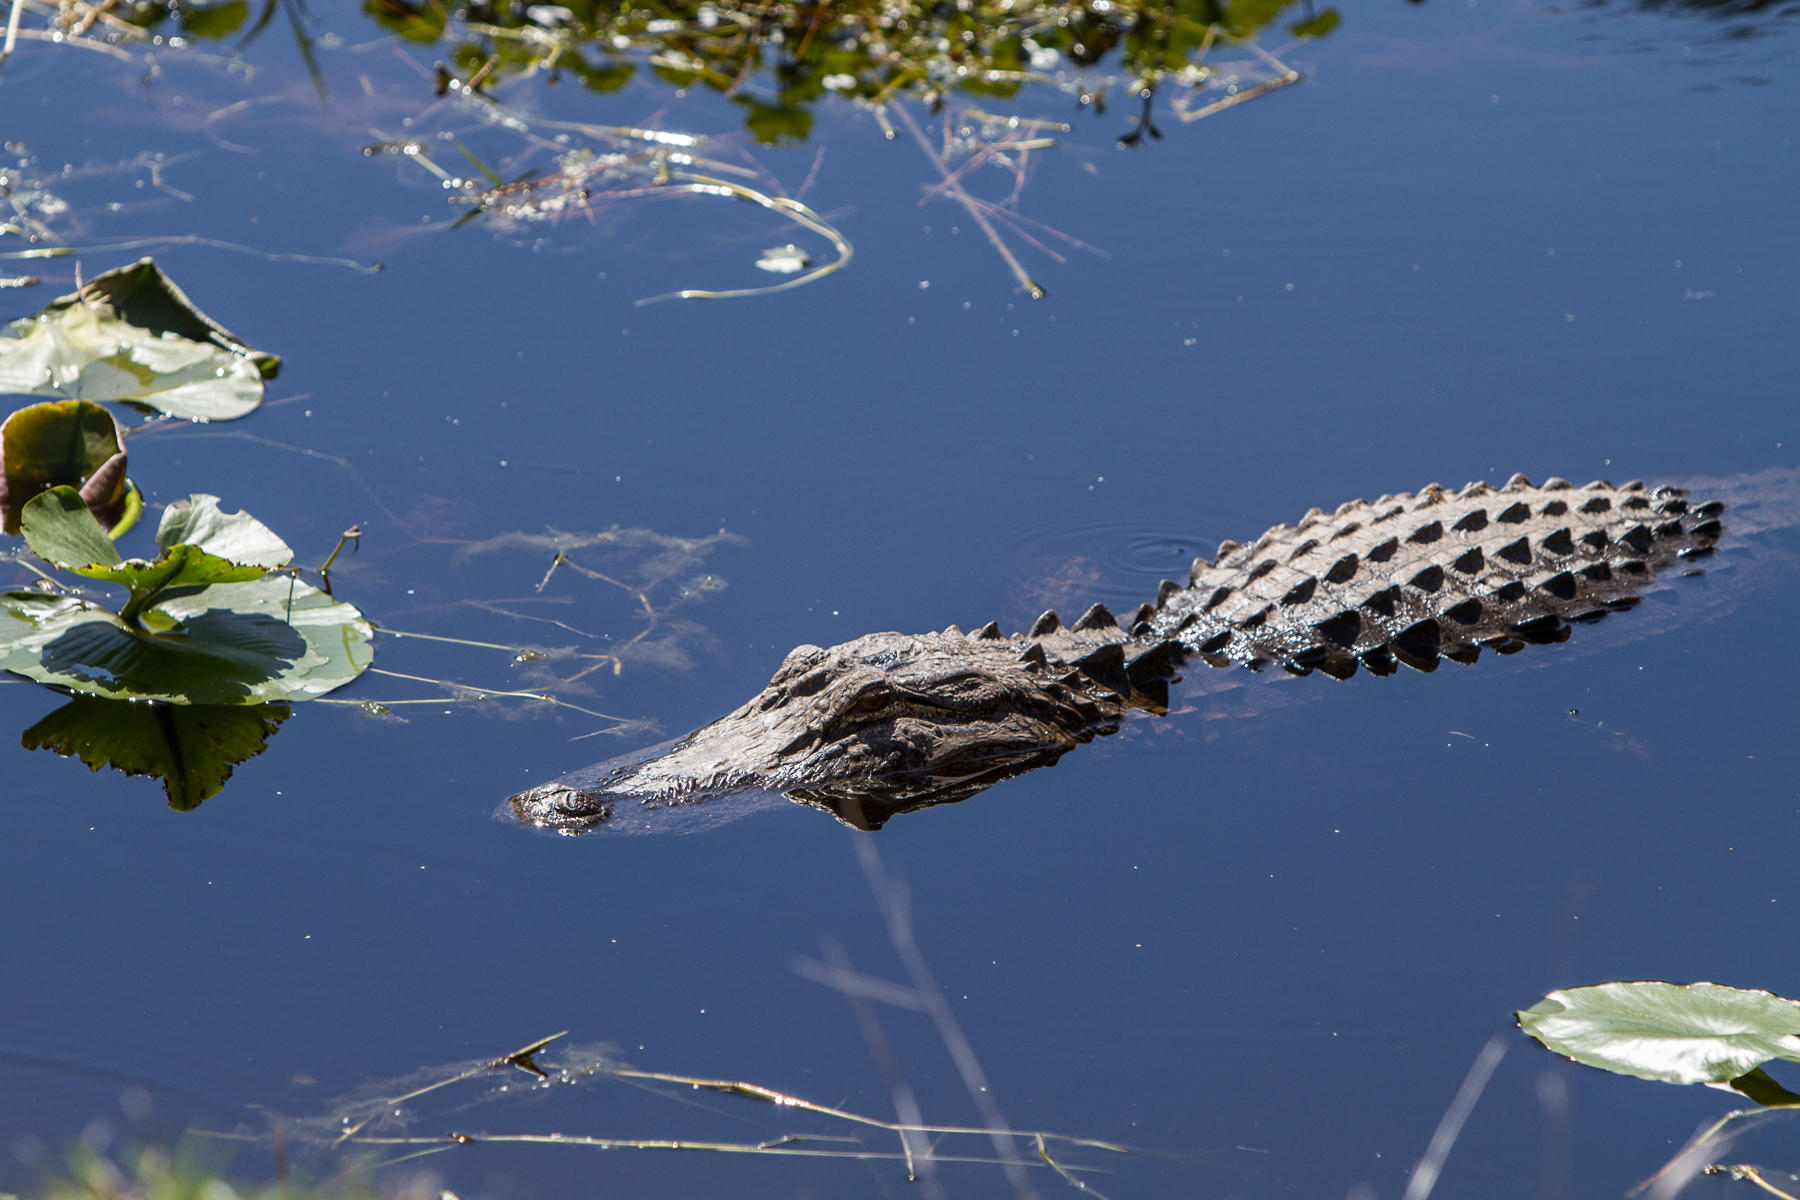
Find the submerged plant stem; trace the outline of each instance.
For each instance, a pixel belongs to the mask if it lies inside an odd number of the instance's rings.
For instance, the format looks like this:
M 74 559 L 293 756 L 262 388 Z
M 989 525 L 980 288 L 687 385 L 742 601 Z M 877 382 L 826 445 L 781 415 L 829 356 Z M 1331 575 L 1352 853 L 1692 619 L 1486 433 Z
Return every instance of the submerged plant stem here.
M 1046 298 L 1048 292 L 1028 274 L 980 207 L 961 185 L 942 153 L 933 147 L 903 101 L 885 106 L 897 116 L 941 177 L 940 190 L 963 207 L 1008 267 L 1021 288 L 1034 300 Z
M 1769 1182 L 1758 1167 L 1748 1164 L 1713 1164 L 1705 1168 L 1705 1174 L 1728 1174 L 1734 1178 L 1749 1182 L 1766 1192 L 1783 1200 L 1798 1200 L 1795 1196 Z
M 367 263 L 347 258 L 265 250 L 257 247 L 196 235 L 166 235 L 118 242 L 103 242 L 81 247 L 65 246 L 52 246 L 0 253 L 0 260 L 41 259 L 153 249 L 171 246 L 198 246 L 251 255 L 269 261 L 284 261 L 342 267 L 366 274 L 376 274 L 385 269 L 381 262 Z
M 844 236 L 805 204 L 791 198 L 772 196 L 752 188 L 713 177 L 679 171 L 671 173 L 672 183 L 664 186 L 697 194 L 734 197 L 746 200 L 777 213 L 830 241 L 838 255 L 836 259 L 788 280 L 761 287 L 714 291 L 690 289 L 640 299 L 635 303 L 640 306 L 670 299 L 729 299 L 766 295 L 796 288 L 824 277 L 847 266 L 853 255 L 853 248 Z
M 520 699 L 536 701 L 577 712 L 599 719 L 615 722 L 624 729 L 640 724 L 630 719 L 594 710 L 562 700 L 548 693 L 514 690 L 478 688 L 445 680 L 370 667 L 367 673 L 408 681 L 434 685 L 462 693 L 462 697 L 440 698 L 422 698 L 377 701 L 384 707 L 393 707 L 402 705 L 435 704 L 493 699 Z M 335 703 L 362 706 L 369 701 L 320 697 L 315 703 Z

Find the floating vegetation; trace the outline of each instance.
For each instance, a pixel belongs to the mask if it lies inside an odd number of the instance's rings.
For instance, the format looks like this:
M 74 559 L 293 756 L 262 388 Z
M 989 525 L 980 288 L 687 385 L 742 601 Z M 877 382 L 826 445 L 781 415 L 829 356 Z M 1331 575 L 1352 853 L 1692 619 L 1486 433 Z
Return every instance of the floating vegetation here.
M 1083 1191 L 1098 1195 L 1079 1178 L 1087 1168 L 1062 1161 L 1070 1150 L 1095 1150 L 1124 1156 L 1130 1149 L 1117 1143 L 1044 1131 L 887 1121 L 747 1081 L 638 1069 L 621 1063 L 602 1048 L 579 1048 L 558 1059 L 546 1051 L 567 1032 L 545 1037 L 500 1057 L 449 1067 L 399 1093 L 374 1090 L 343 1103 L 323 1118 L 289 1126 L 297 1135 L 309 1133 L 332 1144 L 401 1152 L 400 1162 L 424 1153 L 478 1145 L 530 1145 L 896 1162 L 905 1166 L 909 1178 L 917 1178 L 921 1138 L 934 1139 L 923 1152 L 934 1163 L 1003 1166 L 1012 1160 L 1055 1172 Z M 443 1089 L 485 1081 L 490 1084 L 477 1101 L 464 1101 L 461 1111 L 508 1094 L 611 1081 L 675 1095 L 700 1091 L 770 1106 L 795 1125 L 809 1118 L 821 1121 L 820 1131 L 787 1130 L 755 1141 L 681 1137 L 642 1138 L 576 1133 L 483 1133 L 460 1129 L 425 1135 L 390 1131 L 416 1121 L 415 1102 Z M 949 1139 L 1017 1140 L 1031 1147 L 1030 1158 L 1009 1159 L 975 1150 L 958 1151 Z M 892 1149 L 861 1143 L 862 1134 L 892 1139 Z M 521 1088 L 515 1083 L 517 1071 L 530 1075 L 533 1081 Z M 493 1086 L 497 1074 L 507 1081 Z
M 189 811 L 221 790 L 237 764 L 261 752 L 291 712 L 289 702 L 318 696 L 356 678 L 372 661 L 372 629 L 358 610 L 293 577 L 288 567 L 293 551 L 247 513 L 224 513 L 212 496 L 196 495 L 165 510 L 155 538 L 160 554 L 154 560 L 124 559 L 77 489 L 65 485 L 37 494 L 21 510 L 21 529 L 33 552 L 53 567 L 126 589 L 126 599 L 116 612 L 46 576 L 47 590 L 0 592 L 0 667 L 75 697 L 24 732 L 23 745 L 79 759 L 95 770 L 105 767 L 161 779 L 171 808 Z
M 1727 1175 L 1752 1183 L 1771 1195 L 1795 1199 L 1774 1185 L 1764 1169 L 1746 1164 L 1723 1164 L 1710 1161 L 1730 1146 L 1747 1119 L 1800 1106 L 1800 1097 L 1761 1069 L 1772 1060 L 1800 1061 L 1800 1002 L 1762 991 L 1702 982 L 1683 985 L 1660 981 L 1624 981 L 1553 991 L 1533 1006 L 1516 1014 L 1521 1029 L 1553 1051 L 1581 1064 L 1640 1079 L 1679 1084 L 1699 1084 L 1737 1093 L 1765 1107 L 1733 1111 L 1702 1130 L 1646 1186 L 1653 1197 L 1672 1196 L 1698 1174 Z
M 131 528 L 142 507 L 141 496 L 125 475 L 128 457 L 118 423 L 108 410 L 84 400 L 39 403 L 14 412 L 0 426 L 0 514 L 6 534 L 19 534 L 22 508 L 32 496 L 56 486 L 75 486 L 90 512 L 115 539 Z
M 0 328 L 0 392 L 142 405 L 179 418 L 203 421 L 229 420 L 249 414 L 262 402 L 264 382 L 277 374 L 279 358 L 253 349 L 201 312 L 149 258 L 103 273 L 73 293 L 55 299 L 38 314 Z
M 8 558 L 38 576 L 34 589 L 0 592 L 0 668 L 74 697 L 24 732 L 24 745 L 163 781 L 171 807 L 187 811 L 218 792 L 236 764 L 262 751 L 296 701 L 322 695 L 356 678 L 372 661 L 372 628 L 357 609 L 295 578 L 288 544 L 246 512 L 226 513 L 213 495 L 195 495 L 165 508 L 156 532 L 154 558 L 125 558 L 113 543 L 133 526 L 143 502 L 126 475 L 125 435 L 113 414 L 93 401 L 124 402 L 195 421 L 231 419 L 254 411 L 279 360 L 251 348 L 201 312 L 150 259 L 99 276 L 0 332 L 0 392 L 71 397 L 18 409 L 0 425 L 0 511 L 7 534 L 22 535 L 36 558 L 49 567 L 126 592 L 116 610 L 15 554 Z
M 1681 985 L 1655 980 L 1610 983 L 1555 991 L 1517 1016 L 1521 1028 L 1548 1048 L 1586 1065 L 1637 1078 L 1671 1083 L 1725 1086 L 1744 1092 L 1737 1082 L 1774 1059 L 1800 1061 L 1800 1003 L 1765 991 L 1740 989 L 1706 982 Z M 1800 1101 L 1790 1094 L 1784 1103 Z
M 370 664 L 372 629 L 359 611 L 283 571 L 293 556 L 288 546 L 248 513 L 223 513 L 213 496 L 196 495 L 165 510 L 155 538 L 160 553 L 154 560 L 123 559 L 76 490 L 65 485 L 40 494 L 24 506 L 21 528 L 34 553 L 56 568 L 127 589 L 127 598 L 116 612 L 74 592 L 29 591 L 0 593 L 0 668 L 77 694 L 178 704 L 226 705 L 283 702 L 320 696 L 352 680 Z

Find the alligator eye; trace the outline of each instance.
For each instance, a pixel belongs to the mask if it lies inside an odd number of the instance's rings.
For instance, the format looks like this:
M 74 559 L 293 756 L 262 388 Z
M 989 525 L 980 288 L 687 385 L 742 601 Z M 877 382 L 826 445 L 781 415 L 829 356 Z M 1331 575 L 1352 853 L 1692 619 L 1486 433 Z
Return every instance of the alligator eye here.
M 848 708 L 850 714 L 867 715 L 881 711 L 888 707 L 892 696 L 887 688 L 872 688 L 859 695 Z

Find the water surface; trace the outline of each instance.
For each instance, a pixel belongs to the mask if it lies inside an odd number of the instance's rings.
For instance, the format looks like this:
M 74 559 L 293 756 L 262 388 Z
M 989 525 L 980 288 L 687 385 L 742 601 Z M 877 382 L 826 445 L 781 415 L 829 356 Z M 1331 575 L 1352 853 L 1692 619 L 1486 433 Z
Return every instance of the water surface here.
M 360 147 L 425 118 L 431 56 L 332 14 L 323 112 L 292 47 L 270 33 L 252 46 L 256 86 L 169 54 L 154 85 L 112 60 L 30 45 L 0 72 L 6 126 L 42 175 L 161 152 L 167 165 L 66 182 L 83 220 L 70 241 L 190 232 L 269 250 L 385 261 L 382 274 L 177 245 L 157 257 L 210 314 L 285 360 L 271 406 L 237 426 L 168 429 L 133 445 L 133 474 L 158 503 L 200 490 L 257 513 L 316 562 L 350 523 L 365 531 L 336 586 L 384 626 L 492 641 L 617 646 L 642 628 L 630 596 L 565 574 L 541 595 L 542 552 L 457 555 L 457 541 L 545 527 L 742 534 L 698 565 L 728 586 L 673 613 L 671 653 L 592 675 L 566 698 L 663 730 L 582 739 L 607 721 L 508 703 L 399 709 L 405 723 L 308 705 L 201 810 L 172 814 L 153 785 L 17 749 L 4 752 L 7 1003 L 0 1007 L 0 1187 L 31 1180 L 33 1147 L 62 1147 L 97 1116 L 219 1129 L 328 1112 L 334 1096 L 429 1065 L 495 1055 L 562 1028 L 640 1067 L 745 1080 L 887 1118 L 893 1093 L 846 1000 L 799 964 L 839 948 L 859 970 L 902 976 L 850 833 L 815 811 L 775 811 L 682 837 L 556 839 L 495 823 L 493 805 L 515 790 L 707 722 L 749 697 L 790 648 L 880 630 L 1027 624 L 1045 604 L 1131 606 L 1190 555 L 1353 496 L 1508 475 L 1673 479 L 1795 465 L 1795 25 L 1790 15 L 1481 3 L 1369 6 L 1291 54 L 1307 81 L 1126 152 L 1129 104 L 1101 115 L 1042 100 L 1073 131 L 1033 159 L 1021 210 L 1098 248 L 1058 263 L 1019 247 L 1049 297 L 1028 300 L 959 208 L 920 199 L 931 165 L 849 106 L 822 106 L 806 145 L 757 146 L 728 102 L 639 83 L 611 95 L 524 85 L 511 97 L 551 116 L 712 132 L 838 226 L 857 251 L 850 270 L 771 299 L 633 304 L 676 288 L 739 286 L 754 255 L 797 235 L 751 205 L 696 199 L 623 206 L 529 230 L 460 227 L 434 177 Z M 1797 996 L 1789 854 L 1796 813 L 1792 529 L 1749 560 L 1517 660 L 1387 680 L 1248 680 L 959 805 L 898 819 L 868 840 L 906 892 L 920 948 L 1012 1124 L 1130 1143 L 1131 1159 L 1086 1155 L 1108 1195 L 1397 1195 L 1471 1062 L 1494 1034 L 1510 1049 L 1444 1169 L 1444 1195 L 1618 1194 L 1655 1170 L 1726 1098 L 1577 1071 L 1511 1031 L 1511 1014 L 1553 988 L 1617 978 L 1710 979 Z M 788 1195 L 907 1190 L 898 1164 L 489 1147 L 429 1159 L 458 1195 Z M 423 1120 L 416 1132 L 513 1128 L 637 1137 L 766 1139 L 794 1126 L 780 1111 L 599 1083 Z M 933 1123 L 983 1121 L 937 1031 L 917 1013 L 886 1010 L 895 1073 Z M 378 665 L 500 688 L 513 680 L 505 653 L 384 640 Z M 0 702 L 21 729 L 59 701 L 19 683 Z M 945 1166 L 950 1194 L 1004 1194 L 1002 1173 Z M 508 154 L 505 133 L 444 117 L 479 155 Z M 428 694 L 371 676 L 352 697 Z M 75 274 L 66 258 L 34 265 L 61 292 Z M 1774 1164 L 1796 1158 L 1780 1132 L 1757 1148 Z M 84 253 L 86 276 L 130 258 Z M 10 294 L 21 316 L 54 292 Z

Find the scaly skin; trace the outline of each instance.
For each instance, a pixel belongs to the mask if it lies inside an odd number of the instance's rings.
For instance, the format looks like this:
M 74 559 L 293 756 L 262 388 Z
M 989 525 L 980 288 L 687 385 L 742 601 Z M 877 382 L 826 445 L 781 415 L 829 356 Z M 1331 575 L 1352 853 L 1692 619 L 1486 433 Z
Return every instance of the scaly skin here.
M 1167 710 L 1167 687 L 1186 659 L 1346 678 L 1360 667 L 1385 676 L 1402 664 L 1429 672 L 1443 658 L 1472 663 L 1484 647 L 1502 653 L 1568 638 L 1571 625 L 1629 607 L 1653 577 L 1709 553 L 1721 533 L 1722 503 L 1690 504 L 1679 490 L 1550 480 L 1539 487 L 1518 475 L 1499 488 L 1474 483 L 1455 493 L 1436 487 L 1310 512 L 1295 526 L 1277 525 L 1248 547 L 1226 542 L 1214 560 L 1196 560 L 1187 586 L 1167 582 L 1124 628 L 1098 604 L 1070 627 L 1048 612 L 1025 633 L 1004 637 L 993 624 L 973 633 L 874 633 L 828 649 L 804 645 L 790 653 L 759 696 L 655 758 L 621 768 L 602 780 L 543 784 L 509 800 L 522 821 L 575 833 L 602 824 L 620 804 L 684 805 L 752 789 L 785 794 L 867 830 L 896 813 L 962 799 L 1015 774 L 1054 762 L 1075 745 L 1115 732 L 1129 709 Z

